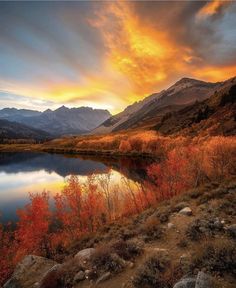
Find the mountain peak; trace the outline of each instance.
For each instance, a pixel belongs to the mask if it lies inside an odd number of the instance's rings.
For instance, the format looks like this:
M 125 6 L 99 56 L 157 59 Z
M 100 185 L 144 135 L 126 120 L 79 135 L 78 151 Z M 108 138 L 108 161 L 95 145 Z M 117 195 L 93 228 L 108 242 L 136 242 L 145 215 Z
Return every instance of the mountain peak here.
M 49 109 L 47 109 L 42 113 L 48 113 L 52 112 L 52 110 L 48 108 Z
M 182 78 L 175 83 L 174 85 L 184 84 L 191 83 L 206 83 L 203 81 L 192 78 L 184 77 Z
M 63 112 L 68 110 L 70 109 L 65 106 L 63 104 L 62 106 L 55 110 L 55 111 L 59 111 Z

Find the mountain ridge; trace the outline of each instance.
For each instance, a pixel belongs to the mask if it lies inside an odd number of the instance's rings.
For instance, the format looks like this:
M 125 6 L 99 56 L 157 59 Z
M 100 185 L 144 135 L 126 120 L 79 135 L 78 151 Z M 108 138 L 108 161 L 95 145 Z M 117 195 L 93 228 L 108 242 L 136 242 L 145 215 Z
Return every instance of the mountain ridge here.
M 0 111 L 0 119 L 3 119 L 27 125 L 35 129 L 42 130 L 53 135 L 58 136 L 74 134 L 79 134 L 86 133 L 93 129 L 104 121 L 111 116 L 110 112 L 107 110 L 99 109 L 95 109 L 88 107 L 69 108 L 64 106 L 64 105 L 54 110 L 48 109 L 42 112 L 33 110 L 10 108 L 5 108 Z
M 192 103 L 197 100 L 200 101 L 204 100 L 209 97 L 215 88 L 219 87 L 224 82 L 218 82 L 214 83 L 185 77 L 176 82 L 168 88 L 158 93 L 154 93 L 148 96 L 142 100 L 134 103 L 125 108 L 122 112 L 113 116 L 107 120 L 94 130 L 93 129 L 92 134 L 100 134 L 114 132 L 119 131 L 124 129 L 135 128 L 135 125 L 141 122 L 152 118 L 153 117 L 162 116 L 167 107 L 171 110 L 173 106 L 173 111 L 183 108 L 183 105 L 188 105 Z
M 35 129 L 27 125 L 16 122 L 12 122 L 4 119 L 0 119 L 0 143 L 6 141 L 4 140 L 20 139 L 35 140 L 39 141 L 48 140 L 52 138 L 52 136 L 48 133 L 44 131 L 37 129 Z

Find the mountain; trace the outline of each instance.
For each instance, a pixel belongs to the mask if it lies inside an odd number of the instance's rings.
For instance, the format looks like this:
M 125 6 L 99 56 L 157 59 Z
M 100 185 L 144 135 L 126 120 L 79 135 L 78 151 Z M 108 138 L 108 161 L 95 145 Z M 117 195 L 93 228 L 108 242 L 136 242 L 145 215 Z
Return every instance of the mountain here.
M 35 129 L 26 125 L 15 122 L 11 122 L 7 120 L 4 120 L 0 119 L 0 143 L 7 139 L 7 140 L 12 139 L 29 139 L 41 141 L 42 140 L 46 140 L 52 138 L 51 135 L 46 132 L 41 130 Z
M 129 106 L 122 112 L 118 114 L 113 116 L 107 120 L 94 130 L 92 132 L 93 134 L 100 133 L 108 133 L 114 131 L 118 131 L 130 128 L 134 128 L 147 125 L 150 121 L 152 123 L 157 121 L 162 116 L 168 112 L 175 111 L 179 110 L 185 106 L 195 102 L 196 100 L 201 101 L 209 97 L 216 89 L 222 85 L 222 83 L 214 83 L 206 82 L 189 78 L 182 78 L 169 88 L 158 93 L 153 94 L 147 97 L 143 100 L 135 103 Z
M 164 135 L 186 135 L 193 136 L 200 135 L 204 136 L 211 135 L 236 135 L 236 76 L 222 83 L 211 96 L 211 97 L 201 102 L 196 102 L 178 111 L 168 113 L 162 117 L 158 124 L 153 128 Z
M 64 106 L 63 106 L 53 111 L 49 109 L 43 112 L 40 112 L 31 110 L 27 110 L 11 108 L 7 108 L 0 110 L 0 119 L 4 119 L 24 124 L 31 127 L 45 131 L 56 136 L 66 135 L 73 134 L 79 134 L 88 132 L 95 128 L 110 117 L 111 115 L 107 110 L 93 109 L 88 107 L 72 108 L 70 109 Z
M 0 111 L 0 117 L 1 119 L 5 119 L 10 121 L 14 121 L 18 122 L 21 119 L 25 117 L 30 117 L 37 116 L 41 114 L 41 112 L 33 110 L 23 109 L 9 108 L 5 108 L 1 110 Z

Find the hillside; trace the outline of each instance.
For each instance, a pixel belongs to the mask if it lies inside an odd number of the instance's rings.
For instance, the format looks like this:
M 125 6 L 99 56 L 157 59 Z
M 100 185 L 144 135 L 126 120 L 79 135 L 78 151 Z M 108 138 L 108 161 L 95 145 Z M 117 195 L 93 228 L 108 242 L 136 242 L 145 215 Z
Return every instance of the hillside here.
M 5 284 L 4 288 L 18 287 L 27 288 L 35 287 L 44 288 L 62 288 L 66 287 L 83 288 L 89 287 L 116 288 L 152 288 L 156 287 L 175 288 L 224 288 L 235 288 L 235 272 L 233 268 L 235 263 L 235 218 L 234 204 L 235 200 L 236 185 L 235 178 L 229 181 L 208 183 L 203 186 L 187 191 L 183 194 L 162 202 L 138 214 L 103 225 L 98 231 L 88 233 L 80 239 L 75 240 L 67 250 L 60 249 L 57 255 L 49 258 L 32 255 L 26 255 L 16 267 L 12 276 Z
M 1 120 L 0 118 L 0 142 L 3 142 L 4 140 L 17 139 L 39 140 L 44 140 L 52 138 L 52 136 L 48 133 L 44 131 L 37 129 L 35 129 L 26 125 L 17 123 L 18 122 L 11 122 L 7 120 Z
M 152 123 L 157 122 L 166 112 L 170 112 L 178 110 L 196 101 L 201 101 L 209 97 L 218 88 L 224 84 L 220 83 L 211 83 L 188 78 L 182 78 L 169 88 L 158 93 L 153 94 L 147 97 L 143 100 L 127 107 L 124 111 L 108 119 L 92 132 L 94 134 L 103 133 L 107 133 L 121 130 L 131 128 L 136 128 L 141 126 L 145 126 L 151 119 Z
M 192 136 L 201 135 L 236 135 L 236 117 L 235 119 L 236 111 L 236 77 L 224 82 L 224 85 L 217 89 L 210 98 L 201 102 L 197 102 L 178 111 L 169 113 L 163 116 L 160 121 L 154 128 L 162 134 L 167 135 L 179 134 Z
M 0 118 L 24 124 L 31 127 L 45 131 L 56 136 L 75 134 L 80 134 L 85 133 L 93 129 L 110 117 L 110 113 L 106 110 L 97 109 L 93 109 L 88 107 L 72 108 L 71 109 L 63 106 L 53 111 L 49 109 L 43 112 L 39 112 L 37 111 L 20 109 L 20 110 L 13 108 L 11 109 L 7 108 L 0 110 Z

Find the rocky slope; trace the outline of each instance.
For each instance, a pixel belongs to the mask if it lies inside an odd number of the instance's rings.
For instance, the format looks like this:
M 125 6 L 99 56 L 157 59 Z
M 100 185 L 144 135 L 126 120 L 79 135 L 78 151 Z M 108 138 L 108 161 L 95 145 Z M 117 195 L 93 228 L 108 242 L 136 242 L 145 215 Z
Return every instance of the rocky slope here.
M 236 228 L 235 199 L 236 185 L 235 178 L 224 182 L 209 183 L 163 202 L 156 207 L 148 209 L 142 213 L 121 222 L 117 221 L 106 225 L 96 233 L 92 233 L 79 240 L 63 255 L 54 260 L 32 255 L 26 256 L 17 266 L 12 276 L 3 288 L 10 288 L 14 287 L 23 288 L 39 287 L 44 288 L 63 288 L 67 287 L 80 288 L 90 287 L 117 288 L 153 288 L 157 287 L 174 288 L 235 288 L 235 271 L 236 251 L 235 246 Z
M 0 118 L 5 119 L 10 121 L 14 121 L 33 127 L 33 128 L 42 130 L 56 136 L 85 133 L 93 129 L 99 125 L 111 116 L 107 110 L 93 109 L 88 107 L 72 108 L 70 109 L 64 106 L 63 106 L 53 111 L 49 109 L 43 112 L 34 111 L 28 110 L 9 109 L 7 108 L 0 110 Z
M 196 136 L 197 135 L 236 135 L 236 129 L 236 77 L 235 77 L 226 81 L 219 87 L 215 91 L 210 98 L 200 102 L 196 102 L 178 111 L 172 112 L 164 115 L 159 122 L 154 128 L 162 134 L 167 135 L 176 134 Z
M 167 112 L 179 110 L 185 106 L 195 102 L 196 100 L 201 101 L 208 98 L 217 88 L 221 87 L 222 83 L 210 83 L 193 79 L 187 78 L 183 78 L 177 82 L 169 88 L 158 93 L 153 94 L 141 101 L 129 106 L 122 112 L 110 118 L 99 126 L 99 127 L 92 131 L 93 134 L 100 133 L 108 133 L 114 131 L 119 131 L 125 129 L 137 127 L 141 126 L 151 119 L 162 116 Z

